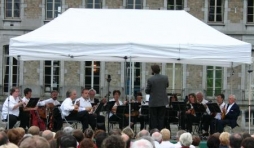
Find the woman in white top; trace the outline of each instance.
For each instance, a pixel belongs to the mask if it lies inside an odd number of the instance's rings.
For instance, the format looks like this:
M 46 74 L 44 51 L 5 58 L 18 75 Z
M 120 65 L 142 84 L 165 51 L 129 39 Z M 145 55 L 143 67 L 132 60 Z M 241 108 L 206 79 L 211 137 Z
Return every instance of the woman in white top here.
M 19 89 L 17 88 L 12 88 L 10 91 L 10 96 L 6 98 L 6 99 L 3 105 L 2 112 L 2 120 L 8 121 L 8 116 L 9 118 L 9 127 L 10 129 L 13 128 L 16 123 L 18 119 L 19 113 L 19 107 L 25 104 L 19 99 Z M 9 110 L 9 117 L 8 115 L 8 109 Z M 9 109 L 8 107 L 9 105 Z

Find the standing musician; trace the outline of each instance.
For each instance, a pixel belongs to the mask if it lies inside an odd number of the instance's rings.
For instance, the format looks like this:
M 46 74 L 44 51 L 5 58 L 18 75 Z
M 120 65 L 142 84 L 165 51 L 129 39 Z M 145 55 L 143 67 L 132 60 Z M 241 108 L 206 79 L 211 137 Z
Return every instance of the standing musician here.
M 81 122 L 82 124 L 83 133 L 88 127 L 88 111 L 81 107 L 80 108 L 78 104 L 73 104 L 73 102 L 76 98 L 76 90 L 72 89 L 71 89 L 66 92 L 66 97 L 67 97 L 62 103 L 60 107 L 61 111 L 62 118 L 65 118 L 67 120 L 77 120 Z
M 58 91 L 57 90 L 53 90 L 51 93 L 51 98 L 41 101 L 38 103 L 38 106 L 45 106 L 46 104 L 46 106 L 50 104 L 53 104 L 55 106 L 60 105 L 60 102 L 57 100 L 58 96 Z
M 193 93 L 189 94 L 188 97 L 187 108 L 186 106 L 187 110 L 185 113 L 186 113 L 186 120 L 185 118 L 186 123 L 186 127 L 187 131 L 191 133 L 192 131 L 192 126 L 193 122 L 199 122 L 200 120 L 200 115 L 198 115 L 196 114 L 192 104 L 197 103 L 197 99 L 195 94 Z
M 147 80 L 147 86 L 145 90 L 146 94 L 150 94 L 149 102 L 150 118 L 150 124 L 149 128 L 152 129 L 157 128 L 160 130 L 164 128 L 164 121 L 166 110 L 166 106 L 168 103 L 168 99 L 166 91 L 166 89 L 168 86 L 168 77 L 165 75 L 158 74 L 160 73 L 160 69 L 159 65 L 152 65 L 151 68 L 154 75 Z
M 197 92 L 196 95 L 198 103 L 203 104 L 205 106 L 206 110 L 206 111 L 203 115 L 202 120 L 201 118 L 202 122 L 203 127 L 202 127 L 205 132 L 204 132 L 203 136 L 207 136 L 209 135 L 208 132 L 209 126 L 213 117 L 211 114 L 209 109 L 206 104 L 209 102 L 203 98 L 203 94 L 201 92 Z
M 13 128 L 16 123 L 18 119 L 19 113 L 20 113 L 19 111 L 19 107 L 24 105 L 25 103 L 21 101 L 20 102 L 19 95 L 19 89 L 16 87 L 10 89 L 10 96 L 7 97 L 3 105 L 2 112 L 2 120 L 4 121 L 8 121 L 8 109 L 9 111 L 9 123 L 6 124 L 10 124 L 9 125 L 10 130 L 12 128 Z
M 30 111 L 33 110 L 37 110 L 37 107 L 31 108 L 27 108 L 26 106 L 28 103 L 32 95 L 32 90 L 29 88 L 25 88 L 24 91 L 24 98 L 23 96 L 22 100 L 25 104 L 24 106 L 20 107 L 20 112 L 19 116 L 20 122 L 20 127 L 21 127 L 26 130 L 26 127 L 28 127 L 29 129 L 30 125 L 29 123 L 30 119 Z
M 119 100 L 121 93 L 119 90 L 114 90 L 113 93 L 113 97 L 115 98 L 108 100 L 111 101 L 116 101 L 113 107 L 112 108 L 111 112 L 109 114 L 109 121 L 115 121 L 119 122 L 119 128 L 122 129 L 124 125 L 128 125 L 127 124 L 127 121 L 129 121 L 124 119 L 124 115 L 122 115 L 116 114 L 117 106 L 124 105 L 126 105 L 127 102 L 124 103 L 120 100 Z M 123 123 L 124 121 L 124 124 Z
M 224 97 L 225 98 L 224 94 L 218 94 L 216 100 L 218 105 L 219 105 L 221 112 L 222 113 L 216 113 L 214 118 L 211 122 L 210 127 L 210 135 L 211 135 L 216 132 L 217 132 L 216 127 L 218 120 L 223 120 L 225 116 L 225 109 L 223 109 L 227 106 L 226 105 L 224 101 Z
M 104 103 L 106 103 L 106 99 L 104 97 L 100 102 L 99 99 L 95 98 L 96 92 L 96 90 L 92 89 L 89 90 L 89 95 L 90 103 L 92 104 L 93 110 L 94 111 L 96 110 L 99 104 L 100 103 L 106 104 Z M 99 114 L 97 114 L 95 115 L 97 120 L 97 124 L 96 125 L 97 129 L 101 129 L 105 131 L 106 130 L 105 127 L 105 117 Z
M 240 114 L 240 110 L 238 105 L 236 103 L 236 99 L 235 95 L 229 95 L 228 99 L 228 103 L 224 109 L 223 110 L 224 114 L 225 112 L 225 118 L 222 120 L 218 120 L 217 125 L 218 132 L 223 132 L 223 127 L 224 129 L 225 125 L 229 125 L 232 129 L 237 126 L 237 119 Z
M 79 108 L 88 112 L 89 113 L 88 116 L 88 122 L 92 128 L 94 130 L 95 130 L 96 124 L 96 118 L 94 114 L 93 113 L 92 105 L 89 98 L 89 90 L 85 88 L 86 89 L 83 89 L 81 93 L 82 93 L 82 96 L 80 98 L 76 99 L 75 104 L 79 104 Z

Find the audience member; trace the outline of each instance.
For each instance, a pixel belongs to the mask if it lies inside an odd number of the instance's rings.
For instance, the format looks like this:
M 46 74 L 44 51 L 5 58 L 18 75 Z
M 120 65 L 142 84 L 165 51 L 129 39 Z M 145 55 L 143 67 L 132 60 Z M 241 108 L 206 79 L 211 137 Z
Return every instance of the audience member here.
M 141 140 L 137 140 L 132 144 L 131 148 L 153 148 L 153 146 L 148 140 L 144 139 L 139 139 Z
M 182 146 L 180 142 L 180 136 L 185 133 L 187 132 L 183 130 L 179 130 L 176 134 L 176 140 L 178 141 L 175 145 L 174 143 L 175 148 L 181 148 Z M 192 145 L 188 146 L 191 148 L 195 148 L 196 147 Z
M 156 128 L 152 129 L 150 131 L 150 135 L 151 137 L 153 133 L 156 132 L 161 132 Z
M 124 142 L 120 136 L 116 135 L 112 135 L 108 137 L 103 141 L 102 146 L 102 148 L 125 148 L 125 146 Z
M 43 137 L 35 136 L 31 136 L 33 137 L 28 137 L 23 139 L 23 142 L 22 140 L 19 146 L 19 148 L 50 148 L 49 142 L 44 138 Z
M 92 139 L 94 135 L 94 131 L 92 129 L 88 128 L 84 131 L 84 137 L 87 138 Z
M 90 138 L 84 138 L 80 143 L 80 147 L 78 148 L 95 148 L 95 146 L 93 142 Z
M 123 131 L 121 132 L 127 134 L 132 140 L 134 137 L 134 133 L 132 129 L 128 126 L 126 127 L 122 130 Z
M 60 148 L 65 148 L 72 147 L 76 148 L 77 146 L 77 142 L 74 136 L 70 135 L 65 135 L 61 137 L 60 140 Z
M 103 140 L 107 138 L 107 136 L 106 132 L 101 132 L 97 134 L 94 136 L 94 137 L 97 148 L 101 148 L 101 147 Z
M 9 141 L 6 133 L 4 132 L 0 132 L 0 146 L 3 145 L 7 144 Z
M 210 148 L 219 148 L 220 142 L 219 138 L 214 136 L 210 136 L 207 141 L 207 147 Z
M 174 147 L 174 144 L 170 142 L 170 131 L 167 129 L 165 128 L 160 131 L 160 132 L 162 136 L 162 141 L 160 145 L 162 145 L 159 147 L 164 148 Z
M 20 133 L 18 134 L 22 137 L 26 134 L 24 129 L 20 127 L 16 127 L 18 128 L 14 128 Z
M 72 135 L 74 130 L 72 127 L 65 127 L 63 130 L 64 135 Z
M 158 148 L 160 147 L 160 144 L 162 140 L 162 135 L 158 132 L 154 132 L 152 135 L 152 137 L 154 141 L 155 147 Z
M 155 143 L 152 137 L 148 136 L 142 136 L 141 139 L 144 139 L 148 141 L 152 144 L 153 148 L 155 148 Z
M 57 143 L 56 139 L 54 139 L 50 141 L 49 140 L 50 148 L 59 148 L 57 147 Z
M 220 141 L 220 146 L 218 147 L 223 148 L 228 148 L 229 144 L 229 138 L 230 134 L 227 132 L 222 132 L 220 135 L 219 139 Z
M 197 136 L 193 135 L 192 138 L 193 140 L 192 145 L 196 147 L 197 148 L 199 148 L 199 145 L 201 140 L 199 136 Z
M 35 135 L 39 135 L 40 131 L 39 127 L 35 126 L 31 126 L 28 130 L 28 134 Z
M 242 138 L 244 139 L 248 137 L 252 137 L 251 136 L 250 134 L 245 132 L 245 133 L 242 134 Z
M 242 141 L 241 145 L 242 147 L 240 148 L 253 148 L 254 146 L 254 138 L 250 137 L 247 138 L 246 138 Z
M 119 135 L 120 137 L 121 133 L 121 130 L 119 128 L 115 128 L 109 131 L 109 136 L 114 135 Z
M 185 133 L 181 134 L 181 135 L 179 139 L 180 143 L 182 147 L 190 147 L 190 145 L 191 145 L 193 140 L 192 139 L 192 135 L 189 133 Z
M 229 140 L 229 144 L 230 148 L 240 148 L 241 146 L 241 145 L 243 138 L 241 134 L 237 133 L 230 135 Z
M 16 144 L 17 146 L 19 142 L 22 138 L 17 129 L 13 128 L 14 129 L 9 129 L 7 133 L 8 138 L 10 142 Z
M 141 130 L 137 135 L 136 138 L 140 138 L 144 136 L 150 136 L 150 133 L 146 130 L 145 129 Z
M 73 131 L 73 135 L 76 139 L 79 144 L 80 144 L 80 142 L 84 139 L 84 135 L 82 131 L 79 129 L 77 129 Z
M 131 139 L 127 134 L 123 133 L 122 133 L 121 137 L 122 139 L 125 143 L 125 148 L 130 148 Z
M 53 134 L 50 130 L 46 130 L 42 132 L 42 137 L 43 137 L 48 141 L 52 140 L 53 138 Z

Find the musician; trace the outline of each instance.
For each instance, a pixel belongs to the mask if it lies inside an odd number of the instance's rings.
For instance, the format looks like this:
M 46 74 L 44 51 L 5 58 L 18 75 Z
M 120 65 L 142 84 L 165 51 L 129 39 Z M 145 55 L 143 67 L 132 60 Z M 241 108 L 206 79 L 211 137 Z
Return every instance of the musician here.
M 30 111 L 33 110 L 37 110 L 37 107 L 31 108 L 27 108 L 26 106 L 28 103 L 32 95 L 32 90 L 29 88 L 25 88 L 24 91 L 24 98 L 23 96 L 22 100 L 25 104 L 24 106 L 20 107 L 20 113 L 19 117 L 20 121 L 20 127 L 23 127 L 21 128 L 26 129 L 27 126 L 29 129 L 30 125 L 29 127 L 30 115 Z
M 38 106 L 43 106 L 47 105 L 51 103 L 55 106 L 60 105 L 60 102 L 57 100 L 58 96 L 58 91 L 57 90 L 53 90 L 51 93 L 51 98 L 41 101 L 38 103 Z
M 169 101 L 169 106 L 167 107 L 167 111 L 165 123 L 165 128 L 168 128 L 170 131 L 170 123 L 175 123 L 179 121 L 178 118 L 178 112 L 174 110 L 173 109 L 172 102 L 176 102 L 178 101 L 177 96 L 176 94 L 172 94 L 172 96 L 170 96 Z
M 87 111 L 82 108 L 78 108 L 80 107 L 76 104 L 73 104 L 74 99 L 75 101 L 76 95 L 76 90 L 72 89 L 71 89 L 66 92 L 66 97 L 67 97 L 62 103 L 60 107 L 61 111 L 62 119 L 63 117 L 67 120 L 79 120 L 82 124 L 83 133 L 88 127 L 88 111 Z
M 113 97 L 115 98 L 108 100 L 111 101 L 116 101 L 109 115 L 109 121 L 117 121 L 119 124 L 119 128 L 122 129 L 124 125 L 128 125 L 125 123 L 127 123 L 126 118 L 125 120 L 123 115 L 116 114 L 117 106 L 124 105 L 126 105 L 127 102 L 124 103 L 120 100 L 119 100 L 121 93 L 119 90 L 114 90 L 113 93 Z
M 145 89 L 146 94 L 150 94 L 149 102 L 150 118 L 150 124 L 149 128 L 152 129 L 157 128 L 160 130 L 164 128 L 164 121 L 166 110 L 166 106 L 168 103 L 168 99 L 166 91 L 166 89 L 168 86 L 168 77 L 164 75 L 158 74 L 160 73 L 160 69 L 159 65 L 152 65 L 151 68 L 154 75 L 148 79 L 147 84 L 146 91 Z
M 238 105 L 236 103 L 236 99 L 235 95 L 229 95 L 228 100 L 228 105 L 227 103 L 226 108 L 223 109 L 225 113 L 225 118 L 222 120 L 218 120 L 217 125 L 218 132 L 222 133 L 224 128 L 227 124 L 228 125 L 232 128 L 233 128 L 237 126 L 237 119 L 240 114 L 240 110 Z
M 91 101 L 89 98 L 89 90 L 85 88 L 84 88 L 81 93 L 82 93 L 82 96 L 80 98 L 76 99 L 75 104 L 79 104 L 79 108 L 83 110 L 85 110 L 89 113 L 88 116 L 88 122 L 90 126 L 91 126 L 93 130 L 95 130 L 96 124 L 96 118 L 93 113 Z
M 208 103 L 208 101 L 204 99 L 202 92 L 197 92 L 196 95 L 198 103 L 203 104 L 205 106 L 206 110 L 206 111 L 203 115 L 202 120 L 201 118 L 202 122 L 203 127 L 202 125 L 202 127 L 205 132 L 204 132 L 203 136 L 207 136 L 209 135 L 208 132 L 209 126 L 213 117 L 211 114 L 209 109 L 206 104 Z
M 8 109 L 9 111 L 9 123 L 6 124 L 9 124 L 9 129 L 13 128 L 16 123 L 17 122 L 20 111 L 19 112 L 19 107 L 24 105 L 25 103 L 21 101 L 20 102 L 19 95 L 19 89 L 15 87 L 10 89 L 10 96 L 7 97 L 3 105 L 2 112 L 2 120 L 4 121 L 8 121 Z
M 141 115 L 141 107 L 139 110 L 139 114 L 137 118 L 134 118 L 134 123 L 139 122 L 140 124 L 140 130 L 144 129 L 145 125 L 145 120 L 148 122 L 147 120 L 149 119 L 147 118 L 146 117 Z M 142 105 L 148 105 L 145 101 L 141 101 L 143 100 L 142 95 L 141 91 L 140 93 L 139 91 L 136 96 L 136 102 L 141 104 Z
M 197 114 L 196 114 L 194 109 L 193 106 L 194 103 L 197 103 L 197 98 L 195 94 L 193 93 L 192 93 L 188 95 L 187 109 L 185 113 L 186 114 L 186 118 L 185 120 L 186 122 L 186 127 L 187 131 L 191 133 L 192 131 L 192 126 L 193 122 L 194 122 L 198 123 L 200 120 L 200 116 Z M 182 126 L 183 129 L 185 126 Z
M 216 125 L 218 121 L 218 120 L 222 120 L 222 116 L 224 116 L 225 112 L 224 113 L 224 109 L 226 105 L 224 101 L 225 96 L 223 95 L 225 94 L 218 94 L 216 100 L 218 105 L 219 105 L 221 112 L 222 113 L 216 113 L 215 116 L 210 125 L 210 135 L 211 135 L 216 132 L 217 132 L 216 129 Z
M 99 99 L 95 98 L 96 92 L 96 90 L 92 89 L 90 89 L 89 92 L 89 96 L 90 102 L 92 105 L 94 111 L 95 111 L 99 104 L 100 103 L 106 104 L 104 103 L 106 103 L 106 99 L 103 98 L 100 102 Z M 96 115 L 97 123 L 96 125 L 97 129 L 101 129 L 105 131 L 106 130 L 105 127 L 105 117 L 99 114 Z

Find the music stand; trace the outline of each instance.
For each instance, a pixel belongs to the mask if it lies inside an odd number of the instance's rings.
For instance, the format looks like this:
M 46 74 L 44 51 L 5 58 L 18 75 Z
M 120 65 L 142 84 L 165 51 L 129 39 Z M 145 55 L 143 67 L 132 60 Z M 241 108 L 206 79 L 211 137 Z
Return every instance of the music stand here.
M 207 105 L 210 111 L 210 112 L 215 113 L 221 113 L 221 111 L 217 103 L 209 103 L 205 104 Z
M 171 102 L 172 104 L 173 110 L 177 111 L 181 113 L 181 112 L 186 111 L 186 103 L 184 102 L 180 102 L 176 101 L 178 102 Z M 178 125 L 180 126 L 178 126 L 180 130 L 181 128 L 181 115 L 179 116 Z
M 25 106 L 28 108 L 32 108 L 36 107 L 39 100 L 39 98 L 30 98 L 28 104 Z
M 206 111 L 206 109 L 204 105 L 199 103 L 193 103 L 192 105 L 196 114 L 199 113 L 201 114 L 198 128 L 198 131 L 201 132 L 202 130 L 201 125 L 202 127 L 201 123 L 202 125 L 203 115 Z
M 107 102 L 107 103 L 105 107 L 105 110 L 108 112 L 110 112 L 112 108 L 115 104 L 116 101 L 111 101 Z
M 99 115 L 102 110 L 104 106 L 104 104 L 103 103 L 99 103 L 99 104 L 94 112 L 95 113 L 98 115 L 98 113 Z

